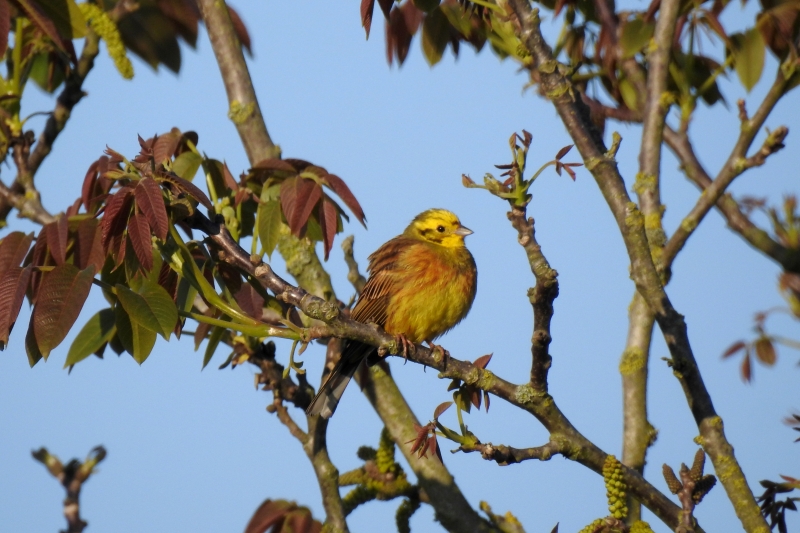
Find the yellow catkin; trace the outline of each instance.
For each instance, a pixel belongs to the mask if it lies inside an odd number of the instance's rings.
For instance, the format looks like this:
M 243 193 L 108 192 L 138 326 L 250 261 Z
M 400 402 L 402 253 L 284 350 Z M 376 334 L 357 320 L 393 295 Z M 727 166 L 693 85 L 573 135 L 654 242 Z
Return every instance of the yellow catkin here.
M 133 67 L 128 57 L 118 29 L 116 25 L 106 13 L 97 5 L 88 3 L 78 4 L 78 6 L 82 14 L 93 31 L 106 42 L 107 50 L 117 69 L 124 79 L 132 79 L 134 74 Z
M 618 519 L 623 519 L 627 516 L 628 510 L 626 504 L 626 485 L 623 478 L 622 464 L 613 455 L 609 455 L 606 459 L 602 471 L 605 483 L 607 494 L 609 510 L 612 516 Z
M 653 533 L 653 531 L 648 523 L 644 521 L 639 520 L 639 521 L 633 523 L 629 529 L 629 533 Z
M 604 519 L 600 518 L 595 520 L 580 530 L 578 533 L 592 533 L 599 527 L 605 523 Z

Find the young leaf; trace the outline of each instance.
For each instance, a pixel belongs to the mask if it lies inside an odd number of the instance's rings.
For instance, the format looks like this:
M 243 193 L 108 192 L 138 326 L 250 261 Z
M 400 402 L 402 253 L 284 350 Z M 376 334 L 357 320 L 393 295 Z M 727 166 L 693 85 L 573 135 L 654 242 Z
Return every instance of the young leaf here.
M 335 205 L 330 199 L 325 196 L 319 203 L 317 216 L 321 230 L 324 249 L 324 258 L 327 262 L 337 229 L 338 213 Z
M 375 0 L 362 0 L 360 8 L 362 24 L 365 30 L 367 39 L 369 38 L 370 31 L 373 17 L 373 12 L 374 8 Z
M 743 34 L 736 34 L 731 36 L 733 43 L 733 51 L 735 58 L 735 68 L 740 81 L 749 93 L 759 80 L 763 71 L 766 50 L 764 40 L 757 28 L 751 28 Z
M 436 409 L 435 409 L 433 417 L 434 420 L 437 420 L 441 414 L 442 414 L 454 403 L 450 401 L 449 401 L 441 403 Z
M 757 358 L 762 363 L 767 366 L 773 366 L 776 361 L 776 352 L 772 341 L 767 337 L 761 337 L 755 341 L 754 346 Z
M 121 304 L 132 320 L 153 331 L 161 334 L 167 341 L 178 319 L 177 308 L 168 293 L 159 285 L 147 279 L 143 279 L 139 294 L 120 284 L 116 284 L 116 292 Z
M 43 357 L 47 358 L 52 349 L 59 345 L 64 339 L 76 320 L 88 296 L 95 272 L 94 266 L 81 270 L 68 262 L 55 268 L 45 276 L 39 291 L 38 302 L 33 311 L 33 327 L 38 347 Z
M 117 304 L 114 309 L 115 315 L 115 323 L 119 339 L 126 351 L 131 354 L 136 362 L 141 365 L 147 359 L 153 348 L 157 337 L 156 333 L 144 327 L 134 320 L 132 320 L 121 305 Z
M 0 242 L 0 277 L 7 268 L 19 266 L 28 253 L 33 237 L 33 233 L 26 234 L 16 231 L 5 236 Z
M 175 185 L 179 189 L 208 209 L 212 209 L 213 205 L 205 193 L 190 182 L 174 174 L 163 176 L 163 179 Z
M 172 165 L 173 172 L 185 180 L 192 181 L 201 165 L 203 160 L 201 156 L 194 152 L 190 151 L 186 151 L 177 156 Z
M 135 190 L 136 204 L 145 216 L 153 232 L 161 241 L 165 240 L 168 232 L 168 226 L 169 222 L 163 198 L 161 188 L 156 181 L 150 178 L 143 178 L 139 183 Z
M 243 311 L 257 320 L 261 319 L 263 315 L 264 298 L 248 283 L 244 283 L 238 291 L 234 295 L 236 301 Z
M 281 203 L 277 200 L 263 201 L 263 193 L 262 200 L 258 207 L 258 236 L 261 241 L 264 250 L 271 259 L 271 253 L 275 250 L 280 236 L 280 230 L 282 223 Z
M 476 361 L 472 364 L 475 366 L 484 370 L 489 363 L 491 359 L 493 354 L 490 354 L 492 353 L 482 356 L 475 360 Z
M 320 197 L 322 192 L 320 186 L 315 182 L 308 178 L 303 178 L 298 176 L 284 180 L 280 189 L 280 198 L 283 211 L 290 229 L 295 236 L 301 236 L 304 228 L 313 209 Z
M 433 66 L 440 61 L 450 39 L 450 35 L 451 27 L 443 11 L 437 7 L 437 8 L 428 13 L 423 22 L 422 33 L 422 50 L 429 65 Z
M 14 325 L 22 304 L 32 269 L 30 265 L 24 268 L 16 267 L 12 267 L 6 270 L 0 276 L 0 350 L 5 349 L 8 343 L 9 334 Z
M 731 356 L 740 351 L 745 349 L 747 345 L 744 341 L 737 341 L 730 346 L 722 355 L 722 358 L 726 358 Z
M 366 219 L 363 211 L 359 203 L 345 182 L 339 177 L 333 174 L 328 174 L 324 178 L 329 187 L 336 193 L 353 213 L 362 225 L 366 226 Z
M 219 326 L 214 326 L 211 331 L 204 355 L 202 370 L 208 365 L 221 341 L 223 334 L 226 333 L 227 329 Z
M 152 244 L 148 222 L 142 214 L 134 214 L 130 219 L 128 229 L 128 235 L 136 257 L 142 269 L 145 273 L 149 272 L 153 267 L 153 261 Z
M 118 192 L 111 196 L 107 202 L 103 217 L 103 227 L 102 242 L 103 246 L 107 252 L 111 250 L 110 244 L 114 238 L 122 235 L 127 224 L 133 197 L 133 190 L 129 187 L 122 187 Z
M 99 224 L 97 220 L 93 218 L 89 218 L 80 222 L 77 227 L 73 253 L 75 265 L 79 268 L 83 269 L 91 265 L 95 266 L 96 271 L 102 270 L 105 257 L 102 247 L 101 240 L 102 236 L 99 230 Z
M 74 365 L 102 348 L 111 338 L 116 332 L 114 311 L 110 308 L 99 310 L 84 326 L 78 334 L 72 344 L 68 353 L 64 368 Z
M 42 359 L 42 355 L 37 343 L 34 331 L 34 318 L 32 314 L 31 317 L 25 340 L 26 353 L 28 358 L 29 366 L 33 367 L 38 361 Z

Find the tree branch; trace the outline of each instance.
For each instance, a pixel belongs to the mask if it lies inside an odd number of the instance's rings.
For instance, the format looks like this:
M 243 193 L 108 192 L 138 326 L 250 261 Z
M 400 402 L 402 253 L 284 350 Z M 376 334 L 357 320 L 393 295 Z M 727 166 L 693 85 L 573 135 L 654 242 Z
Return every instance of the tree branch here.
M 491 443 L 479 443 L 469 446 L 460 446 L 457 450 L 467 453 L 476 452 L 480 452 L 483 459 L 496 462 L 501 466 L 518 463 L 527 460 L 536 459 L 542 461 L 548 461 L 553 455 L 561 453 L 560 448 L 558 443 L 552 441 L 542 446 L 529 448 L 516 448 L 504 445 L 494 445 Z
M 554 313 L 553 302 L 558 295 L 559 289 L 557 278 L 557 272 L 551 268 L 535 237 L 534 222 L 533 218 L 526 218 L 526 211 L 524 207 L 512 206 L 511 211 L 507 213 L 508 218 L 518 234 L 518 241 L 525 251 L 533 274 L 536 280 L 535 287 L 529 290 L 528 296 L 533 308 L 534 320 L 532 342 L 532 363 L 530 377 L 531 386 L 537 391 L 546 393 L 548 389 L 547 374 L 552 362 L 552 358 L 549 353 L 549 346 L 551 342 L 550 324 Z
M 615 162 L 607 153 L 601 136 L 589 119 L 588 110 L 581 100 L 576 100 L 571 84 L 561 72 L 562 66 L 554 59 L 550 48 L 544 40 L 539 25 L 538 10 L 532 10 L 526 0 L 512 0 L 511 4 L 518 18 L 521 29 L 520 38 L 535 59 L 544 92 L 553 104 L 584 159 L 587 169 L 592 173 L 616 220 L 631 260 L 631 273 L 637 289 L 655 316 L 669 348 L 675 375 L 679 380 L 706 447 L 707 452 L 718 470 L 725 468 L 726 474 L 720 478 L 746 531 L 751 532 L 767 527 L 741 469 L 725 437 L 721 420 L 718 416 L 701 376 L 689 342 L 684 318 L 672 307 L 653 262 L 644 229 L 644 217 L 630 199 Z
M 238 37 L 231 22 L 230 16 L 225 2 L 216 0 L 197 0 L 217 61 L 229 100 L 229 118 L 234 122 L 243 144 L 251 165 L 268 158 L 279 157 L 281 151 L 272 141 L 267 130 L 256 96 Z

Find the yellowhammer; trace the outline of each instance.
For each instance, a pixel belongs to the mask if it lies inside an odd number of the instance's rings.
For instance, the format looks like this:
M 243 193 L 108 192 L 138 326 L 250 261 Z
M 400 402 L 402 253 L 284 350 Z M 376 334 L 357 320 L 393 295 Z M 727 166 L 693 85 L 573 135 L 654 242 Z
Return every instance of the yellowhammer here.
M 361 322 L 377 324 L 396 337 L 402 345 L 404 355 L 417 343 L 425 341 L 433 348 L 432 341 L 452 328 L 466 316 L 475 297 L 477 285 L 477 271 L 473 257 L 464 245 L 464 238 L 473 232 L 462 225 L 456 215 L 444 209 L 430 209 L 417 216 L 401 235 L 388 241 L 369 257 L 369 278 L 352 312 L 352 318 Z M 307 414 L 319 414 L 327 419 L 332 415 L 349 381 L 365 359 L 378 350 L 373 346 L 348 339 L 340 359 L 307 409 Z

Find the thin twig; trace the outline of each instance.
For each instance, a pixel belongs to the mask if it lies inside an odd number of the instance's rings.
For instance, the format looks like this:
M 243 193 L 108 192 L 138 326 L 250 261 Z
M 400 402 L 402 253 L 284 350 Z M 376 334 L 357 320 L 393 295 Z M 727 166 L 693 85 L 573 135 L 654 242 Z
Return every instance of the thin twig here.
M 547 461 L 554 455 L 561 453 L 560 445 L 552 441 L 542 446 L 527 448 L 516 448 L 504 445 L 495 445 L 491 443 L 479 443 L 469 446 L 460 446 L 458 450 L 466 453 L 479 452 L 483 459 L 496 462 L 499 465 L 504 466 L 534 459 L 542 461 Z

